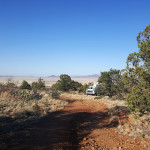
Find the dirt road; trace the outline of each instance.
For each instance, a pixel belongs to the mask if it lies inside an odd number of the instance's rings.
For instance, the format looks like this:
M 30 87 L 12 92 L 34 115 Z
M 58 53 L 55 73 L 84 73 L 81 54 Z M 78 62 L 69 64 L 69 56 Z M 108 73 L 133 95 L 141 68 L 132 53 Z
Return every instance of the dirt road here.
M 108 150 L 146 150 L 150 149 L 150 140 L 147 140 L 140 138 L 129 137 L 116 132 L 116 127 L 119 125 L 117 120 L 110 122 L 110 116 L 108 115 L 108 111 L 107 106 L 101 103 L 95 101 L 85 100 L 72 100 L 62 97 L 69 101 L 69 105 L 62 110 L 57 111 L 52 113 L 45 118 L 43 118 L 40 122 L 32 124 L 31 126 L 22 130 L 12 133 L 7 134 L 5 138 L 6 138 L 7 146 L 2 147 L 2 149 L 32 149 L 39 150 L 37 149 L 52 150 L 68 150 L 85 149 L 89 150 L 96 149 L 103 150 L 101 149 Z M 125 116 L 124 114 L 120 114 L 120 118 Z

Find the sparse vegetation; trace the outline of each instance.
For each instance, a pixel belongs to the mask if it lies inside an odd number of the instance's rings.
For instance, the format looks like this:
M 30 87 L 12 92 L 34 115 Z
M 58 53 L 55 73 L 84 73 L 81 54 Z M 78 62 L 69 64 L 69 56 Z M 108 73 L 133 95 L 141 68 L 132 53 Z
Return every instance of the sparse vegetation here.
M 26 125 L 28 121 L 32 121 L 40 119 L 42 116 L 46 115 L 50 112 L 55 111 L 58 109 L 62 109 L 67 103 L 66 101 L 62 101 L 58 99 L 59 97 L 58 93 L 54 92 L 52 96 L 50 92 L 51 91 L 39 90 L 35 90 L 23 89 L 15 87 L 15 88 L 10 87 L 6 84 L 0 84 L 0 119 L 4 119 L 5 120 L 1 120 L 0 126 L 1 132 L 6 132 L 11 131 L 14 129 L 18 129 L 22 126 Z

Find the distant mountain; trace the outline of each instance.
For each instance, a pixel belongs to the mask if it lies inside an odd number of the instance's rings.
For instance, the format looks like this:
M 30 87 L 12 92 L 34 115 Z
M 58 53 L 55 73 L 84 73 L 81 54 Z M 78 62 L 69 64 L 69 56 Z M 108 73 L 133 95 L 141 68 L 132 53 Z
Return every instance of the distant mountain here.
M 60 76 L 50 75 L 52 76 L 48 76 L 48 78 L 55 78 Z
M 75 76 L 71 76 L 71 78 L 99 78 L 100 75 L 98 74 L 95 74 L 91 75 L 87 75 L 81 76 L 77 75 Z M 56 78 L 60 77 L 55 75 L 51 75 L 46 78 Z

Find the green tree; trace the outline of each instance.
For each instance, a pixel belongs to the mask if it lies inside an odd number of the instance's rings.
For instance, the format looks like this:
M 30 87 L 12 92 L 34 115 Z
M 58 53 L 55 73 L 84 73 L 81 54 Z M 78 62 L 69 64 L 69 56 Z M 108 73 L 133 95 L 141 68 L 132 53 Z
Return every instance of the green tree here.
M 101 72 L 101 76 L 99 77 L 98 82 L 102 90 L 103 90 L 102 93 L 105 93 L 103 94 L 111 97 L 114 95 L 121 94 L 123 92 L 124 86 L 122 81 L 122 77 L 120 73 L 120 70 L 113 69 L 109 69 L 111 70 L 107 72 L 105 71 L 106 72 Z
M 136 52 L 129 54 L 128 58 L 127 59 L 127 65 L 123 75 L 123 80 L 126 86 L 129 89 L 130 93 L 127 98 L 128 107 L 129 107 L 131 111 L 135 112 L 139 112 L 142 114 L 146 111 L 147 111 L 150 106 L 150 25 L 148 25 L 141 33 L 140 31 L 137 37 L 137 41 L 139 50 L 136 54 Z
M 71 89 L 74 91 L 80 90 L 79 89 L 82 85 L 82 84 L 76 81 L 72 80 L 72 81 L 71 85 L 72 83 L 71 87 L 72 85 Z
M 82 84 L 76 81 L 72 80 L 70 76 L 65 74 L 61 74 L 63 75 L 60 75 L 60 80 L 59 80 L 54 84 L 53 84 L 52 88 L 60 91 L 67 92 L 71 90 L 73 91 L 77 91 L 82 85 Z
M 26 81 L 24 80 L 21 85 L 20 88 L 23 89 L 27 89 L 31 90 L 31 88 L 30 84 Z
M 60 80 L 57 81 L 56 84 L 55 84 L 51 87 L 54 88 L 60 91 L 67 92 L 72 89 L 72 81 L 70 76 L 65 74 L 61 74 L 63 75 L 60 75 Z

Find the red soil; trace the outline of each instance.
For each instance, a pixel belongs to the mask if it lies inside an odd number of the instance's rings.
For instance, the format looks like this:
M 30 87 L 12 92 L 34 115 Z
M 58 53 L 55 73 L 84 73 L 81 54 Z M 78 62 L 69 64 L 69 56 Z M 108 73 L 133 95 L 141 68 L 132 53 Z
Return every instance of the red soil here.
M 67 150 L 85 149 L 89 150 L 96 149 L 103 150 L 101 149 L 110 150 L 115 150 L 119 149 L 124 150 L 146 150 L 150 149 L 150 140 L 141 138 L 130 137 L 116 132 L 116 129 L 118 125 L 117 119 L 111 122 L 109 122 L 110 115 L 109 117 L 108 112 L 107 106 L 103 104 L 96 101 L 84 100 L 71 100 L 68 98 L 63 97 L 61 98 L 69 101 L 69 105 L 62 110 L 57 111 L 50 114 L 39 122 L 33 124 L 28 127 L 14 133 L 9 133 L 4 136 L 6 143 L 7 147 L 1 147 L 4 149 L 31 149 L 60 150 L 64 150 L 69 149 Z M 127 116 L 121 112 L 119 113 L 122 122 L 127 122 L 128 120 Z

